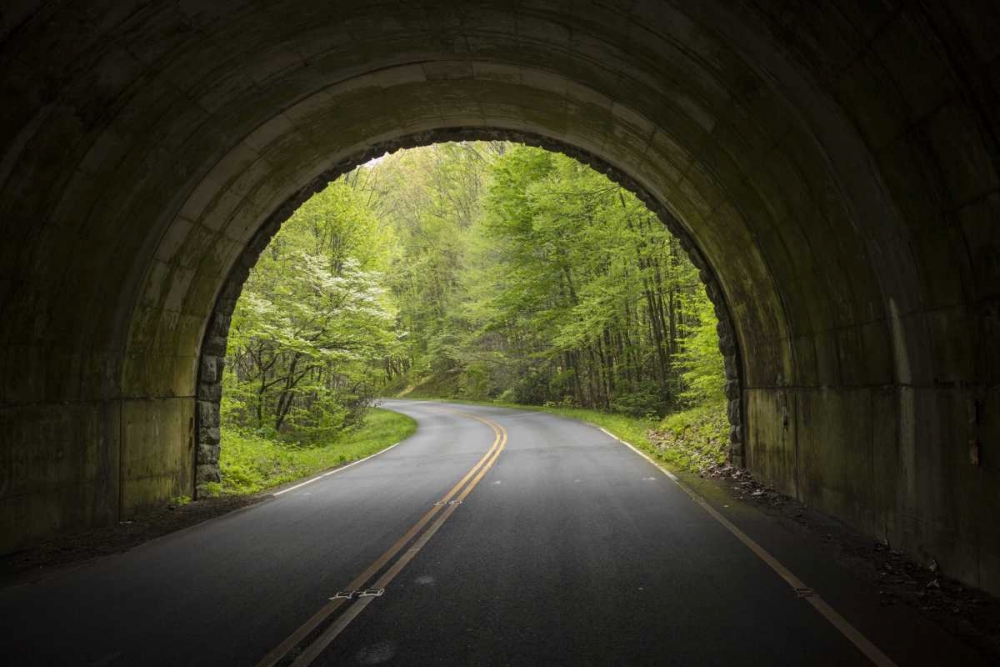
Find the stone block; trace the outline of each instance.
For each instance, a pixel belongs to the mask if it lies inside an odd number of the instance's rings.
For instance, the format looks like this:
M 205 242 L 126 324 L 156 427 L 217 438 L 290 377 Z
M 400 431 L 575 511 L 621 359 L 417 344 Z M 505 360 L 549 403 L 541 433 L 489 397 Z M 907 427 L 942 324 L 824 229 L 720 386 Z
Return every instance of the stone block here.
M 726 380 L 724 387 L 724 394 L 729 399 L 737 399 L 740 395 L 740 384 L 738 380 Z
M 760 481 L 773 486 L 783 493 L 798 497 L 796 462 L 796 447 L 795 394 L 782 390 L 760 389 L 747 388 L 746 392 L 747 398 L 747 432 L 748 440 L 745 444 L 745 463 Z M 730 439 L 734 435 L 731 428 Z
M 203 353 L 201 358 L 200 369 L 199 382 L 211 384 L 221 380 L 220 374 L 218 368 L 219 357 Z
M 199 431 L 199 443 L 206 445 L 219 445 L 221 438 L 219 427 L 200 426 Z
M 729 423 L 735 426 L 739 426 L 742 422 L 741 415 L 741 401 L 738 399 L 732 399 L 727 402 L 727 416 Z
M 195 476 L 196 484 L 201 485 L 207 483 L 217 483 L 221 482 L 221 475 L 217 465 L 213 464 L 202 464 L 197 466 Z
M 958 213 L 964 240 L 967 246 L 974 278 L 970 286 L 975 292 L 975 300 L 995 299 L 1000 301 L 1000 225 L 996 224 L 1000 217 L 1000 194 L 994 193 L 983 199 L 972 203 L 962 208 Z
M 951 206 L 955 208 L 996 190 L 998 186 L 998 177 L 994 167 L 993 157 L 984 142 L 984 129 L 980 126 L 978 114 L 963 102 L 953 102 L 938 110 L 924 121 L 924 128 L 939 166 L 937 171 L 948 185 Z
M 209 427 L 218 427 L 220 424 L 219 405 L 211 401 L 197 400 L 198 422 L 200 426 Z
M 884 65 L 908 105 L 910 120 L 921 118 L 929 111 L 937 107 L 951 94 L 953 89 L 948 86 L 947 55 L 938 49 L 937 42 L 924 26 L 924 20 L 917 10 L 905 10 L 898 13 L 896 17 L 873 42 L 872 49 Z
M 870 389 L 823 388 L 797 392 L 794 419 L 797 426 L 797 476 L 800 499 L 808 504 L 845 519 L 865 531 L 874 531 L 876 513 L 873 503 L 873 490 L 877 483 L 872 474 L 872 449 L 871 438 L 873 418 Z
M 736 356 L 724 356 L 724 370 L 727 378 L 733 378 L 738 377 L 739 371 Z
M 198 384 L 198 389 L 197 396 L 199 401 L 205 401 L 217 403 L 221 400 L 222 392 L 222 387 L 220 383 L 212 383 L 202 382 Z
M 198 446 L 197 455 L 198 466 L 199 470 L 204 466 L 209 465 L 217 465 L 219 458 L 220 448 L 216 443 L 215 445 L 204 443 Z
M 219 357 L 225 356 L 227 344 L 227 339 L 219 336 L 211 336 L 206 339 L 202 349 L 202 354 L 213 355 Z
M 869 53 L 864 55 L 845 71 L 834 86 L 838 98 L 869 145 L 877 149 L 899 136 L 908 117 L 909 110 L 896 88 L 892 78 L 874 54 Z
M 122 409 L 122 516 L 132 516 L 164 503 L 178 496 L 191 494 L 194 435 L 193 425 L 195 405 L 192 398 L 174 398 L 170 399 L 124 401 Z

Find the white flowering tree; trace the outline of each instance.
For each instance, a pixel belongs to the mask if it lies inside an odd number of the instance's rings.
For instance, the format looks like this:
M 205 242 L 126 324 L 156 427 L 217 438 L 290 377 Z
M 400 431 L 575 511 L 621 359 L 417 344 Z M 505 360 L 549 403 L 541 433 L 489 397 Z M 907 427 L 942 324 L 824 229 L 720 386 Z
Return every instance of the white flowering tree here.
M 393 356 L 398 345 L 394 311 L 383 287 L 384 248 L 391 246 L 377 237 L 391 233 L 381 225 L 350 183 L 339 181 L 309 201 L 283 228 L 260 258 L 247 281 L 235 311 L 230 332 L 224 386 L 224 418 L 240 427 L 303 442 L 322 440 L 359 423 L 384 373 L 385 360 Z

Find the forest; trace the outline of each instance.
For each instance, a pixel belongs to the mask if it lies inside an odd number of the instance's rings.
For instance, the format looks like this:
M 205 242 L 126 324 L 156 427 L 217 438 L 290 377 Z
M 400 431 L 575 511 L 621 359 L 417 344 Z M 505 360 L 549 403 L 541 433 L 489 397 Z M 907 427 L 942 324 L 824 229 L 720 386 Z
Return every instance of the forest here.
M 301 449 L 327 446 L 362 428 L 376 398 L 405 395 L 593 410 L 651 422 L 696 410 L 721 430 L 723 372 L 714 311 L 696 271 L 667 229 L 633 194 L 569 157 L 516 143 L 445 143 L 386 155 L 347 174 L 310 199 L 283 225 L 252 271 L 238 303 L 229 336 L 223 398 L 223 473 L 228 442 L 244 447 L 249 439 Z M 230 468 L 237 478 L 247 471 Z

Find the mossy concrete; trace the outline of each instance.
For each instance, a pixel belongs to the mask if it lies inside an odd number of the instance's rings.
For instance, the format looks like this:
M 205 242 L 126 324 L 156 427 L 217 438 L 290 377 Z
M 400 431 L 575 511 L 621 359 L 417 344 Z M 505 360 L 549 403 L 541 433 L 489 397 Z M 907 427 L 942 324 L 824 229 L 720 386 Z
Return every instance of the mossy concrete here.
M 639 192 L 682 237 L 727 323 L 734 453 L 765 481 L 978 585 L 1000 592 L 1000 547 L 993 523 L 1000 501 L 1000 405 L 1000 225 L 1000 85 L 996 25 L 981 9 L 938 0 L 900 7 L 844 2 L 794 8 L 766 1 L 670 0 L 619 5 L 434 1 L 416 6 L 305 0 L 180 3 L 58 5 L 28 1 L 0 14 L 0 321 L 0 551 L 13 549 L 59 530 L 102 524 L 182 494 L 214 475 L 213 361 L 229 327 L 225 312 L 260 245 L 295 205 L 332 175 L 381 150 L 445 137 L 522 136 L 584 158 Z

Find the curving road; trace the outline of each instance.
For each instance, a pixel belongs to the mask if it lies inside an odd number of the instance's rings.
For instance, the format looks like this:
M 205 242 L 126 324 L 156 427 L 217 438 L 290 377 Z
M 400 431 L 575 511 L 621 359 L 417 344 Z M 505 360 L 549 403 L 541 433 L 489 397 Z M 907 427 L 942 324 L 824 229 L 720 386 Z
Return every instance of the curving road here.
M 282 494 L 269 501 L 32 584 L 0 590 L 0 662 L 7 664 L 100 665 L 726 665 L 870 665 L 883 651 L 899 664 L 974 664 L 975 656 L 901 611 L 883 611 L 846 576 L 760 518 L 728 520 L 699 503 L 652 464 L 593 426 L 543 413 L 397 399 L 385 405 L 418 420 L 418 434 L 378 456 Z M 784 579 L 751 545 L 763 544 L 793 569 Z M 790 582 L 805 569 L 815 590 L 796 592 Z

